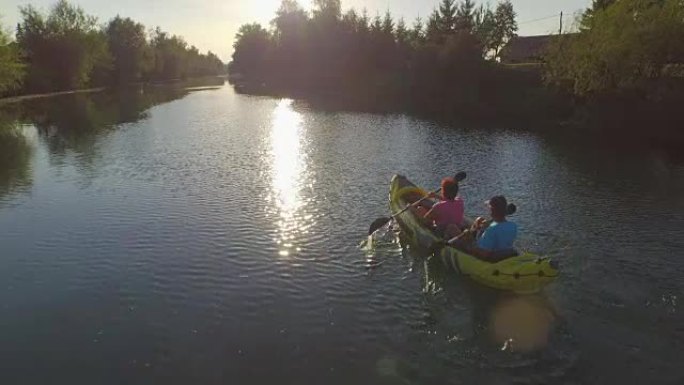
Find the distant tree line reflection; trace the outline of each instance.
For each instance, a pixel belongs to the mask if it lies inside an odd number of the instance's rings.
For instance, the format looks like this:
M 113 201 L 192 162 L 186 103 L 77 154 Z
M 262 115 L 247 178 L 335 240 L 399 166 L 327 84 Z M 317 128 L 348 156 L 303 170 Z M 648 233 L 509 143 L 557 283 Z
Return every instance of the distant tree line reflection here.
M 64 95 L 55 97 L 31 99 L 15 103 L 0 104 L 0 201 L 4 196 L 27 190 L 32 184 L 32 163 L 36 146 L 44 147 L 47 151 L 51 163 L 60 164 L 65 156 L 75 155 L 75 160 L 81 170 L 91 169 L 99 151 L 98 141 L 104 136 L 126 123 L 134 123 L 147 118 L 151 107 L 183 97 L 189 93 L 189 87 L 212 86 L 211 78 L 201 81 L 186 82 L 169 85 L 141 85 L 125 87 L 112 92 L 89 93 Z M 213 85 L 219 85 L 214 80 Z

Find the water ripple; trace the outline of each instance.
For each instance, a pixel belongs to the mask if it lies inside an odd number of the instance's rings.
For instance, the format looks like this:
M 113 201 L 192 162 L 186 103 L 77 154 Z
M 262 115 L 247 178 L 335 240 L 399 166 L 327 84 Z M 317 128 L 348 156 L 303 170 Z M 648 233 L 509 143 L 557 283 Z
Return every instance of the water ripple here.
M 684 286 L 680 231 L 684 218 L 684 168 L 652 154 L 610 153 L 584 144 L 581 150 L 549 138 L 512 132 L 457 129 L 403 116 L 319 112 L 299 102 L 236 95 L 229 88 L 193 93 L 180 100 L 156 106 L 140 121 L 83 134 L 82 142 L 60 136 L 59 129 L 30 145 L 31 184 L 23 178 L 10 195 L 0 192 L 1 293 L 0 352 L 7 375 L 17 383 L 43 383 L 68 377 L 80 383 L 217 383 L 248 377 L 255 383 L 555 383 L 666 382 L 680 374 L 678 355 L 684 340 L 680 299 Z M 369 222 L 387 214 L 387 187 L 392 174 L 401 172 L 430 188 L 453 170 L 467 170 L 470 179 L 461 187 L 469 214 L 483 214 L 482 201 L 496 193 L 506 194 L 521 207 L 514 219 L 521 227 L 520 245 L 561 260 L 564 276 L 543 298 L 529 304 L 488 291 L 430 262 L 388 231 L 370 244 L 364 242 Z

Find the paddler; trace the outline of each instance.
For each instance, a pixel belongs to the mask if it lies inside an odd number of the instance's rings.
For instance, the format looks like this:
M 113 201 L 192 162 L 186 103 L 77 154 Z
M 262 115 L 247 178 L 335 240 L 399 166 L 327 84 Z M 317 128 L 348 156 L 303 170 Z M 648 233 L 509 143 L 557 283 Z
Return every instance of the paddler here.
M 436 203 L 430 208 L 420 207 L 416 208 L 417 215 L 423 218 L 427 225 L 434 227 L 437 234 L 445 239 L 450 239 L 461 234 L 461 230 L 464 223 L 464 201 L 459 195 L 459 186 L 457 181 L 452 177 L 447 177 L 442 180 L 440 201 Z
M 469 231 L 451 240 L 450 243 L 456 247 L 464 249 L 464 251 L 485 261 L 494 262 L 513 256 L 517 254 L 513 246 L 515 240 L 517 236 L 518 228 L 514 222 L 508 221 L 506 217 L 513 214 L 517 209 L 515 205 L 509 204 L 504 196 L 499 195 L 492 198 L 485 202 L 490 210 L 491 220 L 487 220 L 482 217 L 477 218 Z M 477 234 L 475 244 L 470 244 L 466 240 L 468 234 Z

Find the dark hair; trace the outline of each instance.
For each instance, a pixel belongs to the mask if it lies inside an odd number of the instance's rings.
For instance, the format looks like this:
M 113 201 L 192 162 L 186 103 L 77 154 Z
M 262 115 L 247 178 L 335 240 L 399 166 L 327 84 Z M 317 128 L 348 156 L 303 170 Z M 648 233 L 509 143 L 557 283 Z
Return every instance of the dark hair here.
M 517 210 L 517 206 L 515 204 L 509 203 L 507 206 L 506 215 L 511 215 L 515 214 Z
M 492 209 L 493 212 L 504 217 L 510 213 L 508 213 L 510 206 L 506 198 L 502 195 L 498 195 L 489 200 L 489 205 Z
M 449 200 L 453 200 L 457 197 L 459 190 L 458 184 L 454 178 L 449 177 L 443 179 L 441 184 L 442 190 L 442 195 L 444 199 Z
M 506 198 L 503 196 L 495 196 L 488 201 L 489 204 L 496 213 L 502 216 L 513 215 L 517 210 L 516 205 L 507 202 Z

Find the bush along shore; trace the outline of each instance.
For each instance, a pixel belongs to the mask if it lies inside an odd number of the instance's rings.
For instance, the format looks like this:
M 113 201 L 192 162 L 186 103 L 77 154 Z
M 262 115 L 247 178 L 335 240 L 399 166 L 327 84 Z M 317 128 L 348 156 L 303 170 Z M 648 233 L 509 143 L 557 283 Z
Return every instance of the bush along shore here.
M 506 127 L 535 127 L 551 130 L 580 130 L 587 134 L 596 133 L 621 140 L 638 139 L 684 143 L 684 115 L 677 110 L 684 100 L 684 3 L 678 0 L 598 0 L 578 18 L 573 32 L 552 36 L 533 63 L 509 65 L 504 58 L 509 42 L 516 39 L 517 27 L 516 14 L 510 1 L 500 1 L 494 8 L 469 1 L 442 0 L 427 20 L 418 19 L 409 23 L 390 14 L 371 16 L 353 9 L 343 12 L 339 0 L 315 0 L 312 12 L 307 12 L 294 0 L 283 0 L 268 29 L 258 24 L 243 24 L 235 38 L 233 59 L 229 66 L 230 80 L 240 92 L 297 97 L 326 108 L 387 112 L 404 112 L 476 125 Z

